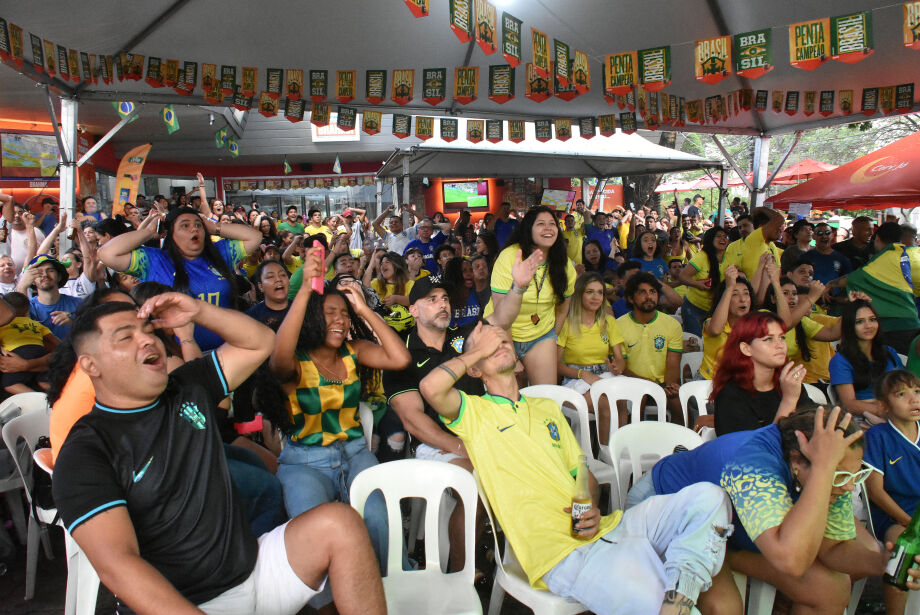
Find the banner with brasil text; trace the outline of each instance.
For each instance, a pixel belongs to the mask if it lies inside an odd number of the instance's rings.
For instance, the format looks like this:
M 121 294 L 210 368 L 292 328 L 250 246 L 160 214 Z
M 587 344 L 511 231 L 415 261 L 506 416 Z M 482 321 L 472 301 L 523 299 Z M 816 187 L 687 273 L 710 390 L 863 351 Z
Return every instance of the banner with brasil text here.
M 115 196 L 112 215 L 123 214 L 126 203 L 136 203 L 138 188 L 143 168 L 152 145 L 153 144 L 144 144 L 131 149 L 121 158 L 116 175 Z

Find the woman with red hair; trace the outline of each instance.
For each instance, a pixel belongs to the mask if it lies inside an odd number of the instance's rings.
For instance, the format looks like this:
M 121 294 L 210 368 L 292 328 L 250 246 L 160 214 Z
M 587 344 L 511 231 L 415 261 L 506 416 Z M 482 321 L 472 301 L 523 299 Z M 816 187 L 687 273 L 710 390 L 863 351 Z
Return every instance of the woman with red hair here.
M 736 321 L 722 350 L 722 354 L 716 366 L 711 397 L 714 407 L 714 420 L 717 435 L 763 427 L 791 414 L 798 405 L 802 382 L 806 372 L 804 367 L 787 361 L 787 351 L 784 337 L 786 328 L 781 317 L 769 312 L 753 312 Z

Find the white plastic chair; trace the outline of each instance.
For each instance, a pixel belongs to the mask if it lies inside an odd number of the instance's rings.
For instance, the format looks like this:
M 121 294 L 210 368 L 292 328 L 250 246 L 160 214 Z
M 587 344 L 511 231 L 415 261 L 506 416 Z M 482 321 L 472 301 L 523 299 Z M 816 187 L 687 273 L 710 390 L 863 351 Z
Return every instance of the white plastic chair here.
M 745 575 L 738 572 L 733 572 L 734 580 L 740 592 L 746 615 L 771 615 L 775 600 L 776 588 L 758 579 L 750 578 Z M 750 581 L 750 588 L 747 587 Z
M 703 341 L 701 337 L 691 333 L 685 332 L 683 334 L 683 341 L 685 342 L 688 340 L 692 339 L 696 340 L 698 349 L 702 352 L 703 346 Z
M 691 450 L 703 443 L 700 436 L 688 428 L 664 422 L 643 421 L 625 426 L 612 434 L 609 445 L 601 449 L 607 449 L 607 456 L 616 462 L 618 472 L 619 490 L 624 500 L 630 484 L 629 479 L 631 474 L 633 485 L 660 459 L 673 453 L 675 447 L 681 445 Z
M 473 472 L 480 499 L 493 529 L 494 549 L 496 566 L 489 606 L 488 615 L 499 615 L 506 592 L 530 609 L 535 615 L 573 615 L 585 612 L 587 608 L 577 602 L 560 597 L 548 591 L 532 588 L 510 544 L 506 538 L 504 555 L 501 554 L 498 536 L 499 527 L 494 518 L 490 505 L 483 489 L 477 473 Z
M 690 408 L 689 403 L 691 399 L 695 400 L 698 411 L 698 416 L 708 415 L 708 410 L 707 406 L 709 397 L 712 391 L 712 381 L 708 380 L 698 380 L 685 383 L 679 388 L 678 395 L 684 415 L 689 417 Z
M 641 402 L 647 396 L 651 397 L 657 409 L 657 420 L 661 422 L 667 422 L 667 399 L 664 390 L 658 384 L 643 379 L 624 376 L 617 376 L 596 381 L 591 387 L 590 396 L 593 405 L 596 409 L 602 396 L 607 395 L 611 411 L 610 429 L 612 435 L 619 427 L 616 401 L 622 400 L 627 402 L 631 418 L 630 423 L 638 423 L 641 419 Z M 602 454 L 601 458 L 610 463 Z
M 469 472 L 452 464 L 426 460 L 405 459 L 374 466 L 363 471 L 354 479 L 350 491 L 350 504 L 363 516 L 365 504 L 371 493 L 379 489 L 384 497 L 388 515 L 388 574 L 383 580 L 388 610 L 392 613 L 433 613 L 482 615 L 481 603 L 474 587 L 475 561 L 475 525 L 477 494 L 475 480 Z M 424 498 L 426 502 L 425 528 L 427 537 L 439 536 L 439 512 L 443 493 L 452 488 L 464 504 L 464 533 L 466 560 L 463 569 L 457 572 L 446 574 L 441 572 L 440 540 L 427 540 L 425 546 L 425 569 L 402 571 L 402 515 L 400 503 L 403 498 Z
M 373 451 L 373 437 L 374 419 L 372 410 L 369 404 L 365 402 L 359 402 L 358 408 L 359 418 L 361 422 L 368 449 Z
M 682 353 L 680 364 L 680 378 L 682 384 L 690 381 L 698 374 L 704 355 L 702 351 L 698 352 L 692 352 Z M 685 371 L 685 367 L 689 368 L 689 376 L 686 375 Z
M 898 353 L 899 358 L 900 358 L 902 363 L 905 367 L 906 368 L 908 361 L 908 356 L 900 353 Z
M 19 542 L 24 545 L 27 541 L 27 528 L 22 499 L 23 480 L 14 465 L 7 476 L 0 477 L 0 492 L 4 496 L 14 524 Z M 26 411 L 47 406 L 46 394 L 37 392 L 16 395 L 9 397 L 0 404 L 0 425 L 18 416 Z M 11 456 L 17 453 L 13 451 L 9 451 Z
M 829 404 L 832 407 L 838 406 L 842 407 L 834 385 L 829 385 L 827 389 L 827 396 Z
M 619 497 L 614 491 L 618 489 L 615 470 L 611 465 L 594 456 L 591 441 L 590 419 L 587 403 L 584 396 L 569 388 L 556 385 L 533 385 L 520 390 L 521 394 L 528 397 L 539 397 L 551 399 L 559 405 L 563 413 L 572 423 L 573 432 L 587 458 L 589 468 L 599 485 L 608 484 L 610 492 L 609 503 L 612 511 Z M 575 409 L 562 405 L 567 402 L 572 405 Z
M 828 405 L 829 400 L 822 390 L 812 384 L 802 383 L 803 391 L 808 396 L 810 400 L 817 404 L 824 405 L 824 406 Z

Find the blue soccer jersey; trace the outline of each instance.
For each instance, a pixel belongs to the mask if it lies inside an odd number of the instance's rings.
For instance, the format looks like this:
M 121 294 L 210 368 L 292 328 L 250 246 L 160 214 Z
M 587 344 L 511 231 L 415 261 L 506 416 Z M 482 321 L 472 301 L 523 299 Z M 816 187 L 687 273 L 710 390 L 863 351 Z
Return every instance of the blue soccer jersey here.
M 913 515 L 920 501 L 920 483 L 916 480 L 920 473 L 920 435 L 912 441 L 889 422 L 874 426 L 867 431 L 864 437 L 865 442 L 864 463 L 884 476 L 884 490 L 908 515 Z M 883 539 L 885 531 L 895 522 L 883 511 L 872 503 L 871 510 L 876 537 Z M 920 434 L 920 422 L 918 423 L 918 434 Z
M 225 308 L 231 305 L 231 285 L 208 260 L 200 256 L 192 259 L 183 259 L 188 278 L 189 294 L 209 303 Z M 156 281 L 171 287 L 175 287 L 175 267 L 167 251 L 160 249 L 143 246 L 131 252 L 131 263 L 125 272 L 136 277 L 142 281 Z M 214 245 L 231 270 L 235 270 L 239 264 L 246 256 L 242 241 L 225 239 L 217 242 Z M 206 329 L 195 326 L 195 340 L 203 351 L 211 350 L 221 345 L 223 341 L 218 335 Z

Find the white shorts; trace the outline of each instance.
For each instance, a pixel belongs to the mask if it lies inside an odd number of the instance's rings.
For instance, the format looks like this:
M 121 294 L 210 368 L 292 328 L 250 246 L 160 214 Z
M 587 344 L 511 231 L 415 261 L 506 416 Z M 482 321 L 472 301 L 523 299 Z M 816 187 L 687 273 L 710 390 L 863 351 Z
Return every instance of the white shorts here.
M 312 597 L 324 588 L 327 579 L 315 590 L 304 584 L 292 569 L 287 558 L 284 536 L 287 523 L 261 536 L 258 540 L 259 549 L 256 565 L 248 578 L 240 584 L 227 590 L 212 600 L 197 606 L 210 615 L 249 615 L 256 612 L 262 615 L 292 615 L 298 613 Z
M 442 451 L 421 442 L 416 449 L 416 459 L 430 460 L 448 463 L 456 459 L 460 458 L 460 456 L 456 454 Z

